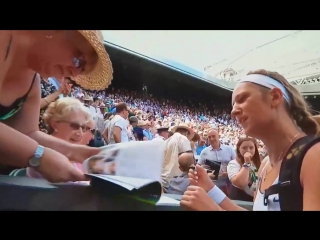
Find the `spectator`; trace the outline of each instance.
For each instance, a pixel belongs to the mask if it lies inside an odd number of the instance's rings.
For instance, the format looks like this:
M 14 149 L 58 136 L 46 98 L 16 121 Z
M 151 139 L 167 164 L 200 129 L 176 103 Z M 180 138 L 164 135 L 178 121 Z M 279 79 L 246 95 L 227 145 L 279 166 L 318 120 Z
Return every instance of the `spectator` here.
M 106 129 L 105 129 L 103 134 L 105 139 L 106 139 L 108 144 L 113 144 L 123 142 L 128 142 L 129 140 L 127 130 L 128 123 L 127 118 L 128 118 L 129 110 L 126 104 L 122 102 L 116 105 L 116 110 L 117 114 L 113 117 L 110 123 Z
M 228 165 L 227 168 L 228 177 L 232 184 L 229 195 L 230 199 L 236 200 L 247 201 L 253 201 L 254 193 L 256 189 L 257 176 L 256 175 L 261 164 L 260 158 L 256 141 L 252 138 L 241 138 L 238 143 L 236 149 L 237 156 L 235 160 L 231 160 Z
M 185 124 L 180 124 L 179 126 L 175 126 L 172 130 L 173 136 L 168 139 L 165 143 L 165 149 L 164 164 L 162 172 L 162 186 L 165 192 L 167 191 L 169 184 L 170 180 L 175 176 L 180 176 L 182 173 L 179 168 L 178 159 L 179 154 L 187 152 L 193 153 L 190 143 L 189 139 L 193 139 L 194 131 Z
M 46 111 L 44 115 L 44 120 L 47 126 L 48 132 L 51 136 L 61 139 L 73 144 L 77 143 L 80 144 L 85 133 L 89 132 L 89 128 L 85 125 L 90 119 L 90 114 L 86 108 L 85 109 L 79 100 L 72 98 L 62 98 L 50 104 Z M 27 168 L 27 176 L 35 178 L 42 178 L 41 174 L 38 173 L 35 169 L 31 168 Z M 82 164 L 73 162 L 74 166 L 81 170 L 82 170 Z
M 190 182 L 188 178 L 188 174 L 190 166 L 195 163 L 194 155 L 191 153 L 182 153 L 178 158 L 179 169 L 181 170 L 182 174 L 178 176 L 173 177 L 169 184 L 167 192 L 169 194 L 174 194 L 183 195 L 183 194 L 187 189 L 187 188 L 190 184 Z

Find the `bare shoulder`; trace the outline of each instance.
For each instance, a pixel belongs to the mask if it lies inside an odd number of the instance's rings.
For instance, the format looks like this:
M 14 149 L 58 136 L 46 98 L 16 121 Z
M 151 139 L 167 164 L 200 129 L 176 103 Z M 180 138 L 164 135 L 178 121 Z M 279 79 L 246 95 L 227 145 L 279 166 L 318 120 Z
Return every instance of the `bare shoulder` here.
M 300 177 L 302 184 L 309 180 L 313 179 L 314 180 L 318 178 L 320 179 L 320 143 L 317 143 L 309 149 L 304 157 L 302 164 L 301 169 Z

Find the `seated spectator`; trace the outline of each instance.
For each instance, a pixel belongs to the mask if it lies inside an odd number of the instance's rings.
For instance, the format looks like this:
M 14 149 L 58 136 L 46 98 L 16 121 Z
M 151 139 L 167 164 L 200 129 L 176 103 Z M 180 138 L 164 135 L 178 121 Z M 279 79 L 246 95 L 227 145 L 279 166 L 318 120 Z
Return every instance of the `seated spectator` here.
M 86 124 L 87 127 L 90 131 L 85 132 L 83 137 L 81 141 L 81 144 L 87 145 L 93 147 L 94 147 L 94 136 L 96 131 L 95 128 L 96 124 L 94 120 L 91 118 Z
M 44 120 L 46 124 L 48 130 L 48 134 L 71 143 L 81 144 L 81 140 L 86 132 L 90 131 L 86 124 L 90 119 L 90 114 L 88 110 L 83 106 L 79 100 L 72 98 L 61 98 L 56 101 L 50 104 L 44 114 Z M 27 168 L 27 176 L 35 178 L 43 178 L 34 168 Z M 81 170 L 82 170 L 82 164 L 78 163 L 74 163 L 74 166 Z
M 135 141 L 135 138 L 133 132 L 134 128 L 137 126 L 138 122 L 138 118 L 134 116 L 131 116 L 129 119 L 129 124 L 127 128 L 128 133 L 129 141 Z
M 182 175 L 173 177 L 169 184 L 167 191 L 168 194 L 175 194 L 182 195 L 186 191 L 188 186 L 190 185 L 190 180 L 189 182 L 188 175 L 189 169 L 191 165 L 195 164 L 195 161 L 193 153 L 182 153 L 178 159 L 179 167 L 180 171 L 181 169 Z
M 249 201 L 253 201 L 254 191 L 256 190 L 256 186 L 257 178 L 256 174 L 261 164 L 260 158 L 256 141 L 252 138 L 241 138 L 237 145 L 236 152 L 237 156 L 235 160 L 231 160 L 227 166 L 227 170 L 228 176 L 232 184 L 230 188 L 229 195 L 230 199 L 234 200 Z
M 90 139 L 89 146 L 96 147 L 101 147 L 105 145 L 103 140 L 101 132 L 99 130 L 95 130 L 95 133 L 93 134 L 93 138 L 91 141 Z

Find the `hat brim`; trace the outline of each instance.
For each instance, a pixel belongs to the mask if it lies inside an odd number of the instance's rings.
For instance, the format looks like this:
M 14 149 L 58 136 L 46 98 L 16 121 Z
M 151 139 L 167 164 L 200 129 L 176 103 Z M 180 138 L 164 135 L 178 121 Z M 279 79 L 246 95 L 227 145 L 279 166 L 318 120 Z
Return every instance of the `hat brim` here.
M 169 128 L 165 127 L 159 127 L 161 128 L 156 128 L 157 131 L 169 131 Z
M 110 85 L 113 78 L 113 70 L 111 61 L 108 54 L 105 49 L 103 42 L 103 38 L 100 30 L 78 30 L 87 40 L 94 49 L 97 54 L 98 58 L 96 65 L 93 70 L 89 73 L 77 76 L 72 78 L 75 82 L 85 89 L 90 90 L 104 90 Z
M 189 138 L 189 140 L 193 138 L 194 136 L 194 131 L 190 128 L 186 126 L 176 126 L 172 128 L 171 132 L 175 133 L 178 128 L 182 128 L 188 130 L 189 134 L 188 140 Z

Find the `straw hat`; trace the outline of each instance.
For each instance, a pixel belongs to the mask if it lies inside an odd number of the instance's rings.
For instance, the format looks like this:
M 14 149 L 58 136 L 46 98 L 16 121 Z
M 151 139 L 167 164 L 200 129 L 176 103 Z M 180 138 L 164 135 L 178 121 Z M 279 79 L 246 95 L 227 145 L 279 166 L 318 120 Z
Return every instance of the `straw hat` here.
M 160 126 L 155 129 L 159 132 L 160 131 L 169 131 L 169 127 L 164 126 Z
M 86 94 L 85 95 L 83 99 L 85 101 L 91 101 L 92 100 L 90 96 Z
M 192 139 L 194 135 L 194 131 L 189 127 L 188 126 L 187 124 L 183 123 L 182 123 L 177 126 L 173 127 L 171 131 L 174 133 L 175 133 L 178 128 L 182 128 L 188 130 L 189 132 L 189 137 L 187 138 Z
M 92 90 L 103 90 L 107 88 L 111 83 L 113 77 L 113 73 L 112 64 L 103 44 L 103 38 L 102 34 L 100 30 L 78 30 L 86 39 L 94 49 L 98 56 L 98 61 L 96 65 L 92 71 L 83 75 L 79 75 L 73 78 L 72 79 L 78 84 L 85 89 Z

